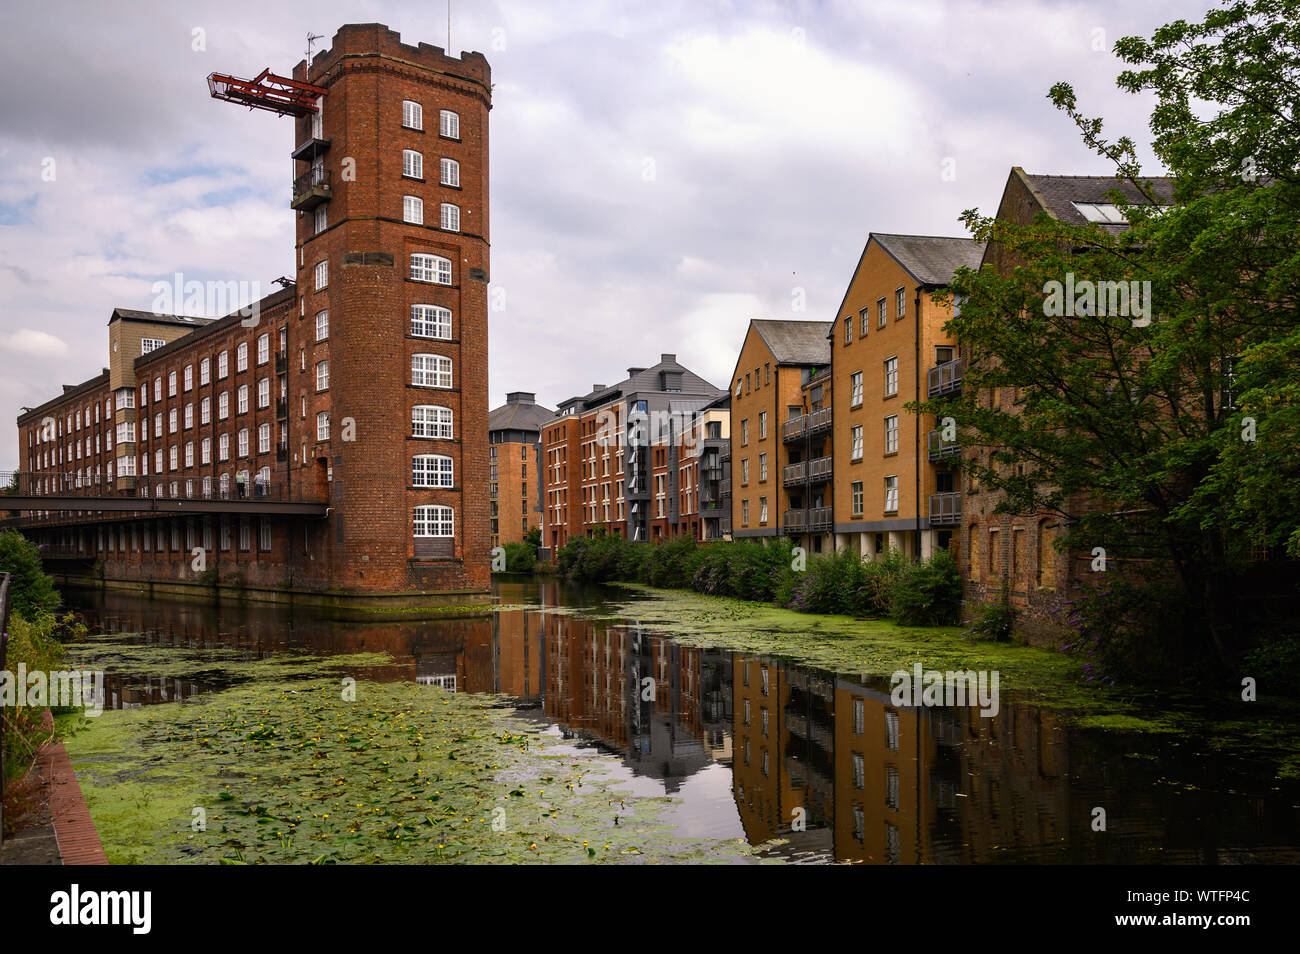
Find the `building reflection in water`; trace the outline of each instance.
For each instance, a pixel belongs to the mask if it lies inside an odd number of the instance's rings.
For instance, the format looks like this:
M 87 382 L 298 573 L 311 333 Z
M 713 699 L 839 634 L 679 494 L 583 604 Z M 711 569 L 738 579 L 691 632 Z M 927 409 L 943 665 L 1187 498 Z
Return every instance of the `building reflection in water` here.
M 451 691 L 504 694 L 515 698 L 523 715 L 557 727 L 563 736 L 616 756 L 628 786 L 643 793 L 677 795 L 688 805 L 678 820 L 683 827 L 759 843 L 782 839 L 778 854 L 795 859 L 893 864 L 1019 861 L 1105 862 L 1255 860 L 1297 860 L 1297 817 L 1288 793 L 1217 776 L 1223 766 L 1186 762 L 1181 767 L 1210 792 L 1210 811 L 1167 782 L 1179 753 L 1133 759 L 1133 740 L 1067 730 L 1052 711 L 1004 701 L 996 718 L 981 718 L 977 707 L 916 709 L 891 705 L 887 680 L 838 675 L 773 658 L 686 647 L 638 625 L 574 615 L 589 603 L 587 594 L 546 584 L 500 586 L 502 603 L 528 605 L 479 619 L 417 623 L 342 623 L 271 607 L 144 602 L 126 594 L 98 594 L 81 602 L 90 623 L 110 632 L 136 633 L 141 644 L 214 651 L 214 667 L 197 680 L 106 675 L 106 706 L 117 708 L 182 699 L 222 685 L 219 650 L 245 661 L 290 651 L 324 656 L 383 651 L 392 663 L 356 672 L 361 678 L 413 681 Z M 1088 825 L 1093 805 L 1110 805 L 1111 830 L 1099 838 Z

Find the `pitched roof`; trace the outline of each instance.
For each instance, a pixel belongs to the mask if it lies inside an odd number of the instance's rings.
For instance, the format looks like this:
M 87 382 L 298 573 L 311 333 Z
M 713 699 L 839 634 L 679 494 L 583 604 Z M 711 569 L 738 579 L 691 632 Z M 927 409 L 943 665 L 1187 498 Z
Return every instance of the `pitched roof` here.
M 488 425 L 489 431 L 502 430 L 538 430 L 555 416 L 554 412 L 540 405 L 530 402 L 510 402 L 489 412 Z
M 220 319 L 163 314 L 132 309 L 118 307 L 113 309 L 110 315 L 109 323 L 122 318 L 132 320 L 163 324 L 174 324 L 192 327 L 203 327 Z
M 984 244 L 969 238 L 888 234 L 872 232 L 868 241 L 873 239 L 922 285 L 944 285 L 949 283 L 958 267 L 979 268 L 984 251 Z
M 778 363 L 794 365 L 820 365 L 830 362 L 831 351 L 826 338 L 833 328 L 834 322 L 821 321 L 754 319 L 750 322 L 767 345 Z
M 1085 225 L 1089 220 L 1075 207 L 1074 203 L 1108 204 L 1112 201 L 1106 193 L 1117 189 L 1133 204 L 1147 204 L 1147 200 L 1135 186 L 1126 180 L 1111 176 L 1077 176 L 1028 174 L 1018 166 L 1012 170 L 1022 177 L 1045 210 L 1062 222 L 1073 225 Z M 1171 204 L 1175 181 L 1168 177 L 1151 177 L 1150 182 L 1158 204 Z M 1125 223 L 1110 224 L 1098 223 L 1103 230 L 1113 233 L 1129 228 Z

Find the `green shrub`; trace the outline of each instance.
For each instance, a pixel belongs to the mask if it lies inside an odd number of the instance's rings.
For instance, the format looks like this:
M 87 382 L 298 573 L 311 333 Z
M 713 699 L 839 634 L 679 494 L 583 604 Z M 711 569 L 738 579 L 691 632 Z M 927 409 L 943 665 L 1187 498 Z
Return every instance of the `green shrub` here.
M 536 561 L 536 548 L 531 546 L 526 542 L 511 542 L 504 545 L 506 565 L 505 572 L 512 573 L 532 573 Z
M 892 588 L 890 598 L 891 617 L 900 624 L 931 626 L 957 624 L 960 618 L 963 589 L 956 559 L 946 550 L 940 550 L 925 560 L 909 565 Z
M 43 572 L 39 547 L 17 531 L 11 529 L 0 533 L 0 571 L 11 574 L 9 598 L 12 611 L 28 619 L 35 619 L 52 612 L 59 606 L 60 598 L 53 585 L 53 579 Z
M 1006 600 L 999 600 L 978 605 L 973 612 L 971 625 L 967 631 L 968 634 L 996 640 L 1008 640 L 1014 631 L 1015 611 Z
M 28 673 L 39 671 L 48 672 L 59 669 L 64 650 L 55 635 L 56 627 L 67 626 L 73 635 L 84 634 L 85 628 L 73 625 L 71 613 L 61 622 L 49 613 L 42 614 L 30 622 L 21 614 L 11 613 L 7 629 L 9 636 L 6 653 L 6 669 L 13 674 L 24 664 Z M 18 777 L 26 773 L 31 766 L 44 735 L 42 720 L 43 707 L 15 706 L 6 706 L 3 731 L 4 763 L 3 769 L 6 779 Z

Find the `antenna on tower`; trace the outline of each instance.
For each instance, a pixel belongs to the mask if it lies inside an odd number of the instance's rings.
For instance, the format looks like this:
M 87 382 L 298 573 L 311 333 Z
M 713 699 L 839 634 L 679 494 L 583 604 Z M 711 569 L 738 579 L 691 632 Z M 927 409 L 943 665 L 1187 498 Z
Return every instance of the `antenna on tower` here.
M 311 65 L 313 44 L 315 40 L 323 38 L 322 35 L 317 35 L 313 34 L 309 31 L 307 35 L 306 60 L 306 65 L 309 71 Z
M 451 37 L 451 0 L 447 0 L 447 44 L 446 51 L 449 56 L 452 52 Z

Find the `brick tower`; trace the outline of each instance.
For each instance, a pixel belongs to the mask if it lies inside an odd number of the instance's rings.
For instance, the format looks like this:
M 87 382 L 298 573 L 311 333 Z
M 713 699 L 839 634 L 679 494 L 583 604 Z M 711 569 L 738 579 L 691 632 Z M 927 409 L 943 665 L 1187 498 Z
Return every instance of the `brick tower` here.
M 320 564 L 303 570 L 343 593 L 422 593 L 458 602 L 482 599 L 490 583 L 488 469 L 488 116 L 491 94 L 490 67 L 480 52 L 451 57 L 432 45 L 403 45 L 397 33 L 378 23 L 341 26 L 328 49 L 295 67 L 293 79 L 326 89 L 314 113 L 296 118 L 294 151 L 298 309 L 285 381 L 291 436 L 290 465 L 304 482 L 327 487 L 331 511 L 325 522 L 303 527 L 304 558 Z

